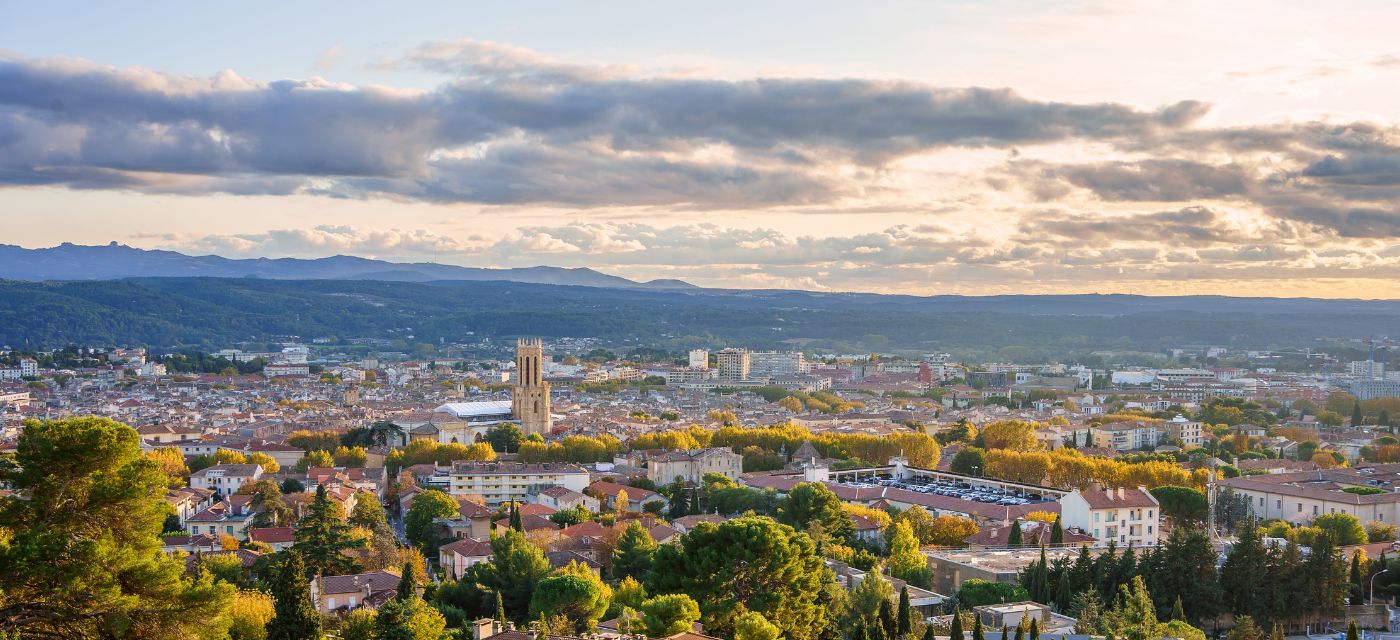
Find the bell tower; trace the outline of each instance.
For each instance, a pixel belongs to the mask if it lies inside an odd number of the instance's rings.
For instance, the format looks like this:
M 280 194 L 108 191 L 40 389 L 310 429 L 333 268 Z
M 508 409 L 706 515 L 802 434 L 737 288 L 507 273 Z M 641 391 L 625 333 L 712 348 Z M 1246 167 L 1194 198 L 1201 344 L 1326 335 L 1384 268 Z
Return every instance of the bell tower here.
M 537 433 L 543 435 L 548 434 L 552 427 L 550 411 L 550 386 L 543 378 L 543 359 L 542 340 L 538 338 L 520 338 L 517 345 L 516 368 L 515 383 L 512 390 L 512 413 L 521 423 L 522 430 L 527 434 Z

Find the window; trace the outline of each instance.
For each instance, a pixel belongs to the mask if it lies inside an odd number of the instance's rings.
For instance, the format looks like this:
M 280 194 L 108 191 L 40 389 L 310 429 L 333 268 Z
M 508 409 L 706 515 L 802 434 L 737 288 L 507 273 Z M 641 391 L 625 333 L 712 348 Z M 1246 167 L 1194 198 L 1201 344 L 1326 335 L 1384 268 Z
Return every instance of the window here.
M 1312 515 L 1316 516 L 1318 513 L 1319 509 L 1317 505 L 1313 505 L 1312 510 Z
M 1301 513 L 1303 510 L 1303 506 L 1301 503 L 1297 503 L 1297 512 Z
M 1147 533 L 1150 534 L 1154 533 L 1153 532 L 1153 528 L 1152 525 L 1148 525 L 1147 529 Z
M 1101 514 L 1096 512 L 1094 515 L 1094 521 L 1099 523 Z
M 334 609 L 336 605 L 336 601 L 334 597 L 327 598 L 327 605 L 326 605 L 328 609 Z

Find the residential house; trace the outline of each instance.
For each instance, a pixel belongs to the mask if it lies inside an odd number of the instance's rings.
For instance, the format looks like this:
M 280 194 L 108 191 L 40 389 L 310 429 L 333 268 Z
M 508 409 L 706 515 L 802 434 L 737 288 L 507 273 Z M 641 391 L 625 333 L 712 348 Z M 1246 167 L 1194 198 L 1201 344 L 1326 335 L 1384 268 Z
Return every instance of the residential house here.
M 1113 542 L 1120 546 L 1156 546 L 1160 530 L 1160 507 L 1158 501 L 1144 486 L 1134 488 L 1098 489 L 1074 490 L 1059 500 L 1062 526 L 1090 534 L 1097 540 L 1097 547 Z

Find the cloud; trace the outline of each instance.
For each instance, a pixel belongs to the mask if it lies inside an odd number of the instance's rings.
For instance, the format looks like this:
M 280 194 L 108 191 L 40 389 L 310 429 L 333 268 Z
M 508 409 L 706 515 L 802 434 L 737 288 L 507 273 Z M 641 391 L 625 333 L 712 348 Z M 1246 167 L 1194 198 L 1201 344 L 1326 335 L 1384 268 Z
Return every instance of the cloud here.
M 335 45 L 318 53 L 312 65 L 313 70 L 326 70 L 335 67 L 339 62 L 344 52 L 344 47 L 341 45 Z
M 427 46 L 383 66 L 418 65 L 452 73 L 453 78 L 429 92 L 339 84 L 316 79 L 258 82 L 227 71 L 208 79 L 64 59 L 0 58 L 0 179 L 8 185 L 48 184 L 158 192 L 286 193 L 292 181 L 299 192 L 344 197 L 394 196 L 436 201 L 511 204 L 555 203 L 583 207 L 638 204 L 743 207 L 834 202 L 866 191 L 872 180 L 902 158 L 943 149 L 1022 146 L 1073 140 L 1116 140 L 1157 136 L 1189 127 L 1207 111 L 1206 104 L 1187 100 L 1149 111 L 1114 103 L 1071 103 L 1034 100 L 1007 89 L 935 87 L 912 82 L 786 78 L 727 81 L 677 77 L 640 77 L 625 68 L 569 64 L 530 51 L 493 43 L 464 41 Z

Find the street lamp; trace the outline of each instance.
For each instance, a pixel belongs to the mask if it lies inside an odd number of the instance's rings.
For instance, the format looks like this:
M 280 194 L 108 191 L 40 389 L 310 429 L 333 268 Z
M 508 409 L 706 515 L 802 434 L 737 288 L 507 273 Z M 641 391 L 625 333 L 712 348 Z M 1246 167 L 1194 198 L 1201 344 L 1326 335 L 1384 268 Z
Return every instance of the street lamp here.
M 1370 595 L 1369 599 L 1372 604 L 1374 604 L 1374 585 L 1376 577 L 1382 574 L 1388 573 L 1388 569 L 1383 569 L 1372 576 L 1370 583 L 1370 590 L 1369 588 Z

